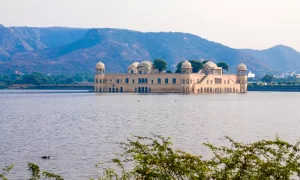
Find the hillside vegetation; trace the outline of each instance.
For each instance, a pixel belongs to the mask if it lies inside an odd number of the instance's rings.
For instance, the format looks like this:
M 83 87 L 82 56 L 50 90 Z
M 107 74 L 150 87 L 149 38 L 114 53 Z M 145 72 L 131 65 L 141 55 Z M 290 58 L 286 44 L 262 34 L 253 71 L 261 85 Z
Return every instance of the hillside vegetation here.
M 55 74 L 93 73 L 95 65 L 99 60 L 106 64 L 107 72 L 126 72 L 128 65 L 135 61 L 152 60 L 158 58 L 166 60 L 168 64 L 168 69 L 175 71 L 177 63 L 185 59 L 192 60 L 208 59 L 218 62 L 226 62 L 229 66 L 229 72 L 235 72 L 237 65 L 242 62 L 246 64 L 249 69 L 254 72 L 261 75 L 270 72 L 290 70 L 298 71 L 300 68 L 299 56 L 300 53 L 288 47 L 283 46 L 263 51 L 234 49 L 221 44 L 204 39 L 198 36 L 186 33 L 171 32 L 145 33 L 131 30 L 104 28 L 96 29 L 65 28 L 63 27 L 38 28 L 32 27 L 5 27 L 0 24 L 0 74 L 12 73 L 15 71 L 19 71 L 27 73 L 36 72 Z

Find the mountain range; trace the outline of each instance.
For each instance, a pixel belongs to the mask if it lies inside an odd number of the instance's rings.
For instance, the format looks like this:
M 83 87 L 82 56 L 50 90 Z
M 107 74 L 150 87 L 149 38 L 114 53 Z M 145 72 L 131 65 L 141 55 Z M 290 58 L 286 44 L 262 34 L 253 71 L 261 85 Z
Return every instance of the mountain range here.
M 126 72 L 128 65 L 135 61 L 152 60 L 156 58 L 162 58 L 168 62 L 168 68 L 174 71 L 177 63 L 185 59 L 194 60 L 209 59 L 216 62 L 226 62 L 229 66 L 230 72 L 235 72 L 237 65 L 242 62 L 247 65 L 248 69 L 257 74 L 262 75 L 266 73 L 276 73 L 286 71 L 300 71 L 300 53 L 290 47 L 279 45 L 266 50 L 236 49 L 214 42 L 208 40 L 192 34 L 175 32 L 141 32 L 123 29 L 103 28 L 94 28 L 90 29 L 57 27 L 42 28 L 32 27 L 5 27 L 0 24 L 0 74 L 11 73 L 18 71 L 29 73 L 34 71 L 53 74 L 72 74 L 82 72 L 93 73 L 96 63 L 100 61 L 106 64 L 107 72 Z

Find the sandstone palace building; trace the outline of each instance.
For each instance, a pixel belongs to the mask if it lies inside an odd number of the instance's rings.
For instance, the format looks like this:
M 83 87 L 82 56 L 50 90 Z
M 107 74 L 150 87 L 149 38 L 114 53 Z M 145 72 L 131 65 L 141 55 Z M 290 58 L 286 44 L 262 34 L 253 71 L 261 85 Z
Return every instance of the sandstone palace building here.
M 245 64 L 239 64 L 236 70 L 236 74 L 223 74 L 222 68 L 217 66 L 216 64 L 210 61 L 204 64 L 202 69 L 197 73 L 192 73 L 192 66 L 190 62 L 186 61 L 182 63 L 181 73 L 159 73 L 153 66 L 152 62 L 148 61 L 139 62 L 135 62 L 128 67 L 128 73 L 118 74 L 105 74 L 105 66 L 102 62 L 96 63 L 95 86 L 95 92 L 100 93 L 121 93 L 125 92 L 132 93 L 243 93 L 247 92 L 247 74 L 246 76 L 247 69 Z

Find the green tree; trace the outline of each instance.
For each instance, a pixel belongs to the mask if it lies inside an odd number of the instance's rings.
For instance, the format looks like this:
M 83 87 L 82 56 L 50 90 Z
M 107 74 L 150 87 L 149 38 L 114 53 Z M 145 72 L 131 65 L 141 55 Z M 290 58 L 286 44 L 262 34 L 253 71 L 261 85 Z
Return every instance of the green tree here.
M 189 62 L 191 63 L 192 67 L 192 71 L 193 73 L 197 73 L 201 70 L 203 66 L 201 62 L 196 60 L 190 60 Z
M 171 70 L 167 70 L 166 73 L 172 73 L 172 71 Z
M 219 62 L 218 64 L 217 62 L 217 66 L 222 68 L 223 72 L 225 69 L 228 73 L 229 68 L 228 64 L 223 62 Z
M 167 64 L 165 60 L 159 59 L 155 59 L 153 62 L 154 69 L 156 69 L 160 72 L 164 71 L 165 69 L 166 71 L 167 65 Z
M 189 60 L 189 61 L 191 64 L 193 69 L 192 70 L 193 73 L 198 73 L 200 69 L 202 69 L 203 66 L 201 62 L 196 60 Z M 185 61 L 182 61 L 177 64 L 175 73 L 181 73 L 181 71 L 182 63 Z
M 267 74 L 261 79 L 263 82 L 270 83 L 273 81 L 273 76 L 268 74 Z
M 27 84 L 40 85 L 39 78 L 40 77 L 32 74 L 30 75 L 24 75 L 22 79 L 24 84 Z
M 71 84 L 75 83 L 74 79 L 70 77 L 71 78 L 66 78 L 65 81 L 66 84 Z
M 202 63 L 203 65 L 209 61 L 210 60 L 206 60 L 202 61 Z
M 181 73 L 181 71 L 182 63 L 185 61 L 182 61 L 177 64 L 175 73 Z
M 75 75 L 74 80 L 77 82 L 81 82 L 85 81 L 85 74 L 81 73 L 79 73 Z

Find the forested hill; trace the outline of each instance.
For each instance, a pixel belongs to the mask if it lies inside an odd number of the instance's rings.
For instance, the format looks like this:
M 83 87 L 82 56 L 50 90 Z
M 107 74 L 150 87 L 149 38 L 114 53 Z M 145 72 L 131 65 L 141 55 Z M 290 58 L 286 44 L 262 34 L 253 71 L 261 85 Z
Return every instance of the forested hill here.
M 170 32 L 146 33 L 121 29 L 112 29 L 110 28 L 96 29 L 65 28 L 61 27 L 41 28 L 27 27 L 8 27 L 0 26 L 0 74 L 11 73 L 17 70 L 24 72 L 38 72 L 56 74 L 66 74 L 82 72 L 89 73 L 93 73 L 95 65 L 98 61 L 104 62 L 108 72 L 125 72 L 129 64 L 135 61 L 151 60 L 155 58 L 162 58 L 167 61 L 169 69 L 174 70 L 174 66 L 179 62 L 185 59 L 191 60 L 210 59 L 217 62 L 221 61 L 228 63 L 231 71 L 234 72 L 237 65 L 242 62 L 246 64 L 250 70 L 261 75 L 267 72 L 274 72 L 274 68 L 266 62 L 261 61 L 259 57 L 255 56 L 249 51 L 235 49 L 207 40 L 195 35 L 184 33 Z M 281 61 L 287 61 L 286 59 Z

